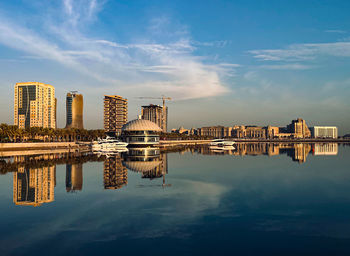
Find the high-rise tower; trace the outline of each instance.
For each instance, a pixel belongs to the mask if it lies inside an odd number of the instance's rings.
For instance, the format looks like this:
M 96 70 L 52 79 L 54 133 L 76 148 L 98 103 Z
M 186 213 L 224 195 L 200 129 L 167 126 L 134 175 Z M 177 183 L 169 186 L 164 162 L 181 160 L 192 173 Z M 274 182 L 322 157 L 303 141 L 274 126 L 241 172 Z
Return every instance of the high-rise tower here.
M 127 123 L 128 106 L 127 99 L 122 98 L 121 96 L 115 95 L 105 95 L 104 102 L 104 127 L 105 131 L 107 134 L 119 136 L 121 133 L 121 129 L 123 125 Z
M 83 96 L 82 94 L 78 94 L 74 91 L 67 93 L 66 100 L 66 128 L 72 128 L 83 129 Z
M 15 83 L 14 102 L 14 124 L 23 129 L 30 127 L 56 128 L 56 107 L 55 90 L 53 86 L 47 84 L 36 82 L 29 82 L 25 83 Z
M 162 106 L 150 104 L 151 105 L 146 106 L 142 106 L 141 113 L 142 119 L 151 121 L 155 123 L 160 127 L 161 127 L 163 132 L 167 132 L 168 107 L 165 107 L 164 105 L 165 111 L 164 110 Z M 163 116 L 164 114 L 164 118 Z

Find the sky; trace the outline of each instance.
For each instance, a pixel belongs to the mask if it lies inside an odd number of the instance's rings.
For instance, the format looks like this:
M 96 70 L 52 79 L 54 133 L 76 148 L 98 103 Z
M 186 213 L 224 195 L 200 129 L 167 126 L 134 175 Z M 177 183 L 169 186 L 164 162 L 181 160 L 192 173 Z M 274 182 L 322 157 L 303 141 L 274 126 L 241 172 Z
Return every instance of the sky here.
M 199 0 L 159 0 L 49 0 L 45 1 L 27 0 L 5 0 L 0 2 L 0 90 L 0 122 L 13 123 L 13 106 L 14 84 L 18 82 L 38 81 L 55 86 L 58 103 L 58 127 L 65 127 L 65 96 L 68 91 L 76 90 L 84 95 L 84 124 L 87 129 L 103 128 L 103 95 L 116 94 L 128 98 L 129 120 L 136 119 L 142 106 L 150 103 L 161 104 L 161 99 L 140 99 L 136 97 L 171 97 L 172 101 L 167 102 L 169 109 L 169 129 L 183 126 L 188 128 L 215 125 L 269 125 L 284 126 L 299 117 L 305 119 L 308 125 L 334 125 L 339 127 L 339 135 L 350 133 L 350 15 L 350 1 L 344 0 L 248 0 Z

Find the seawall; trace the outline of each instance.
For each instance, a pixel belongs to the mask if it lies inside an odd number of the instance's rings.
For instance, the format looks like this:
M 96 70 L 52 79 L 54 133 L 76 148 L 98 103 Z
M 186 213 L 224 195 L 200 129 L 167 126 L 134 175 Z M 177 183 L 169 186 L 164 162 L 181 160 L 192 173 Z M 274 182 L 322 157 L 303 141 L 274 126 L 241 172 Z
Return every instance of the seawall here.
M 17 150 L 21 150 L 40 149 L 52 149 L 63 148 L 68 149 L 79 148 L 80 145 L 79 145 L 74 142 L 39 142 L 37 143 L 0 143 L 0 151 Z

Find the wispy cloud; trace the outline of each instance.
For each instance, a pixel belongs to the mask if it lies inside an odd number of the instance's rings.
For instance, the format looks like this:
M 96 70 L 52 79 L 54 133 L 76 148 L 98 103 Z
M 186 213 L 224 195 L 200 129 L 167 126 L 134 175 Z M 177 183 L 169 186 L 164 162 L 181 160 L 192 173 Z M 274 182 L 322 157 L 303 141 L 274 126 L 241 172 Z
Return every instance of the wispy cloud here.
M 216 47 L 221 48 L 225 47 L 230 44 L 231 44 L 231 41 L 229 40 L 215 40 L 217 41 L 206 42 L 192 41 L 193 45 L 203 46 L 210 47 Z
M 332 30 L 325 30 L 324 32 L 329 33 L 333 33 L 344 34 L 348 32 L 344 30 L 339 30 L 336 29 Z
M 252 50 L 248 52 L 256 59 L 264 61 L 299 61 L 312 60 L 322 55 L 329 56 L 346 57 L 350 57 L 350 42 L 335 42 L 333 43 L 326 43 L 304 44 L 299 44 L 291 45 L 283 49 Z
M 206 64 L 203 61 L 204 56 L 199 57 L 194 54 L 195 47 L 186 33 L 173 33 L 178 36 L 165 43 L 156 42 L 154 38 L 146 38 L 141 42 L 121 43 L 103 38 L 94 38 L 81 32 L 87 30 L 79 28 L 90 24 L 82 21 L 87 20 L 91 21 L 101 8 L 103 3 L 93 0 L 80 0 L 76 1 L 68 0 L 62 0 L 62 10 L 57 10 L 57 16 L 63 17 L 64 22 L 59 22 L 54 19 L 50 21 L 50 25 L 35 31 L 19 25 L 13 20 L 6 19 L 0 16 L 0 43 L 23 52 L 27 55 L 56 62 L 89 76 L 113 88 L 117 88 L 133 95 L 136 87 L 138 93 L 161 93 L 168 94 L 178 99 L 185 99 L 207 97 L 219 95 L 230 91 L 222 82 L 222 78 L 233 74 L 237 65 L 228 63 Z M 163 18 L 157 21 L 153 21 L 153 30 L 160 30 L 169 24 L 170 20 Z
M 311 65 L 307 65 L 296 63 L 290 63 L 292 64 L 288 64 L 270 65 L 262 65 L 259 67 L 263 69 L 278 70 L 305 70 L 315 68 L 316 66 Z

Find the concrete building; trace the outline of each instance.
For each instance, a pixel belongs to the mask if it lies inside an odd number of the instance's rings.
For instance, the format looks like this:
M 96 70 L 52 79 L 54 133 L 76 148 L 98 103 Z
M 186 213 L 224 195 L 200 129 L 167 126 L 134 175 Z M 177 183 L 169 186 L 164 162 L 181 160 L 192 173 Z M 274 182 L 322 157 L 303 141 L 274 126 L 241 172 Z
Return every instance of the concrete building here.
M 56 107 L 55 90 L 53 86 L 47 84 L 36 82 L 28 82 L 24 83 L 15 83 L 14 102 L 14 125 L 16 125 L 20 128 L 23 129 L 31 127 L 56 128 Z
M 266 130 L 266 136 L 267 138 L 272 139 L 278 137 L 279 131 L 279 127 L 269 126 L 268 126 Z
M 219 138 L 232 137 L 232 132 L 233 128 L 232 127 L 216 126 L 212 126 L 208 127 L 204 127 L 200 128 L 197 129 L 199 137 L 200 136 L 206 136 L 215 138 Z
M 127 99 L 122 98 L 121 96 L 115 95 L 105 95 L 104 102 L 104 127 L 105 131 L 108 135 L 115 136 L 120 136 L 121 134 L 122 128 L 127 122 L 128 108 L 128 104 Z
M 83 164 L 81 163 L 77 163 L 75 164 L 67 164 L 66 167 L 66 191 L 68 192 L 81 191 L 83 186 Z
M 13 201 L 16 205 L 20 205 L 39 206 L 44 203 L 54 202 L 54 198 L 55 176 L 56 166 L 46 166 L 48 167 L 34 168 L 30 168 L 22 167 L 18 168 L 18 171 L 13 173 Z
M 315 126 L 311 128 L 312 133 L 312 137 L 315 138 L 330 138 L 334 139 L 338 138 L 338 131 L 337 127 L 333 126 Z
M 82 94 L 78 94 L 75 92 L 68 92 L 66 98 L 66 128 L 71 128 L 82 129 L 84 128 L 83 123 L 83 96 Z
M 311 132 L 307 126 L 305 120 L 299 118 L 295 120 L 294 121 L 293 119 L 291 124 L 287 126 L 287 132 L 291 133 L 292 134 L 294 138 L 311 138 Z
M 168 107 L 163 108 L 162 106 L 150 104 L 151 105 L 146 106 L 142 106 L 141 113 L 141 117 L 142 119 L 151 121 L 155 123 L 160 127 L 161 127 L 163 132 L 165 133 L 167 132 L 168 114 Z
M 158 145 L 159 143 L 159 133 L 163 131 L 162 130 L 157 124 L 148 120 L 138 119 L 129 122 L 122 127 L 122 134 L 123 140 L 129 144 L 129 146 L 149 146 Z
M 232 129 L 232 137 L 239 138 L 258 138 L 265 139 L 267 136 L 268 131 L 267 127 L 251 126 L 234 126 Z
M 251 126 L 246 126 L 245 129 L 245 138 L 258 138 L 265 139 L 266 137 L 266 129 L 265 127 Z

